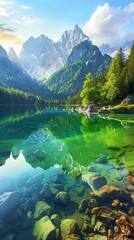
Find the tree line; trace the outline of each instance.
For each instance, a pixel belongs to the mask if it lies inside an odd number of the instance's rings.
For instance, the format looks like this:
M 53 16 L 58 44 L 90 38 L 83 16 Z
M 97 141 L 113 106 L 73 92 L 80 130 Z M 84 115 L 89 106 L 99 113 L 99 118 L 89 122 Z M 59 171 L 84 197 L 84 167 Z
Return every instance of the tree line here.
M 134 94 L 134 42 L 133 44 L 128 59 L 125 59 L 125 57 L 122 48 L 119 49 L 117 56 L 114 57 L 108 71 L 102 75 L 96 77 L 96 78 L 91 75 L 91 73 L 88 73 L 84 82 L 83 89 L 80 94 L 80 96 L 82 99 L 82 105 L 88 105 L 92 103 L 107 104 L 112 103 L 118 99 L 121 99 L 125 97 L 129 94 Z

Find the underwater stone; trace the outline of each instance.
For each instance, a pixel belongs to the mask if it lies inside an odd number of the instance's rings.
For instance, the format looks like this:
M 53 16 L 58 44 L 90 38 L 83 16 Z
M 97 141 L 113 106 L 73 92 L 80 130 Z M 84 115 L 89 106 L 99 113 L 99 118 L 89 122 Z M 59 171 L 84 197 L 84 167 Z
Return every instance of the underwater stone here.
M 59 228 L 60 224 L 60 219 L 58 214 L 54 214 L 51 216 L 51 220 L 54 225 Z
M 61 205 L 66 206 L 70 204 L 70 195 L 66 192 L 60 192 L 56 195 L 55 199 L 55 203 L 59 204 L 63 204 Z
M 82 239 L 78 236 L 74 234 L 70 235 L 62 239 L 63 240 L 80 240 Z
M 37 240 L 55 240 L 56 238 L 56 230 L 54 225 L 53 224 L 50 220 L 48 216 L 45 216 L 35 223 L 34 229 L 33 233 Z
M 25 187 L 27 187 L 31 185 L 41 183 L 42 180 L 44 176 L 44 173 L 39 173 L 35 175 L 28 179 L 25 185 L 27 186 Z
M 47 203 L 43 201 L 39 201 L 39 203 L 38 201 L 35 208 L 34 217 L 35 219 L 39 219 L 45 215 L 51 216 L 50 215 L 52 214 L 52 210 L 51 206 L 47 204 Z
M 130 237 L 134 237 L 134 226 L 132 222 L 130 220 L 128 216 L 122 215 L 118 220 L 117 218 L 116 223 L 119 227 L 121 231 L 125 236 Z
M 96 190 L 100 189 L 102 187 L 107 184 L 107 181 L 105 177 L 101 176 L 94 176 L 90 178 L 88 183 L 91 187 L 92 186 L 93 189 Z
M 118 199 L 124 201 L 122 202 L 127 201 L 128 203 L 128 201 L 132 202 L 132 199 L 130 194 L 122 189 L 121 188 L 109 185 L 105 185 L 97 191 L 93 193 L 92 194 L 93 197 L 99 197 L 103 199 L 104 200 L 110 200 L 112 201 L 117 198 Z
M 42 198 L 47 199 L 51 199 L 53 196 L 53 194 L 51 189 L 49 185 L 48 184 L 44 184 L 44 185 L 42 189 L 39 194 Z
M 91 240 L 107 240 L 109 239 L 105 236 L 100 235 L 96 235 L 93 237 L 88 238 Z M 119 240 L 119 239 L 118 238 L 118 240 Z
M 92 209 L 92 214 L 96 216 L 97 217 L 99 217 L 107 219 L 107 221 L 110 220 L 114 220 L 118 218 L 118 214 L 120 213 L 115 212 L 117 211 L 112 210 L 106 206 L 101 206 L 103 207 L 97 207 Z
M 76 234 L 79 235 L 78 232 L 79 234 L 79 228 L 77 223 L 76 220 L 72 219 L 66 219 L 62 221 L 60 227 L 61 233 L 61 237 L 63 238 L 68 237 L 68 235 Z
M 104 233 L 102 234 L 106 233 L 106 228 L 104 224 L 102 222 L 98 221 L 97 221 L 95 226 L 94 227 L 94 232 L 95 232 Z
M 4 219 L 15 209 L 19 206 L 20 202 L 20 196 L 13 192 L 7 192 L 5 193 L 0 196 L 0 219 Z
M 81 201 L 79 205 L 79 210 L 80 212 L 84 212 L 86 209 L 88 205 L 88 199 L 85 199 L 81 200 Z
M 93 198 L 89 200 L 88 205 L 89 208 L 93 208 L 97 206 L 97 202 L 96 199 Z
M 130 183 L 130 184 L 134 185 L 134 174 L 130 174 L 132 175 L 128 175 L 128 180 Z

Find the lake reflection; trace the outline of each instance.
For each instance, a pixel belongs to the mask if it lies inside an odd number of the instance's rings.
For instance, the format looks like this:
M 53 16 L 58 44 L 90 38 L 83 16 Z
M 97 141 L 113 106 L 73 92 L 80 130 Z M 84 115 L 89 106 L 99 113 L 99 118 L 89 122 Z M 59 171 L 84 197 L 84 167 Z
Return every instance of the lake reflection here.
M 134 168 L 133 158 L 134 154 L 134 132 L 133 115 L 92 115 L 86 116 L 78 113 L 57 108 L 53 109 L 49 108 L 44 109 L 17 107 L 10 109 L 11 108 L 0 108 L 0 208 L 0 239 L 22 240 L 26 239 L 31 240 L 35 239 L 40 240 L 82 239 L 87 240 L 90 236 L 92 240 L 97 239 L 107 239 L 108 231 L 111 231 L 112 240 L 117 232 L 113 231 L 116 226 L 116 221 L 120 216 L 120 214 L 128 214 L 133 206 L 132 197 L 134 194 L 133 178 Z M 66 219 L 74 219 L 78 225 L 75 232 L 66 239 L 61 236 L 65 234 L 59 224 Z M 100 216 L 104 226 L 103 231 L 99 230 L 95 230 L 100 223 L 100 219 L 94 213 L 96 207 L 105 208 L 105 216 Z M 98 197 L 100 187 L 104 187 L 104 196 Z M 113 200 L 122 205 L 113 206 Z M 115 218 L 111 220 L 112 213 L 114 209 Z M 107 190 L 107 185 L 112 186 L 110 190 Z M 133 184 L 128 181 L 128 175 Z M 107 198 L 107 191 L 111 191 Z M 111 218 L 103 220 L 107 216 Z M 119 215 L 117 210 L 121 210 Z
M 133 166 L 132 160 L 134 151 L 134 134 L 133 115 L 119 115 L 98 117 L 98 115 L 90 115 L 89 117 L 73 112 L 68 112 L 61 109 L 27 109 L 20 107 L 19 109 L 15 108 L 16 109 L 4 112 L 1 110 L 0 137 L 0 165 L 4 164 L 4 161 L 10 156 L 11 152 L 15 159 L 19 156 L 21 150 L 27 162 L 33 167 L 40 167 L 44 169 L 47 169 L 55 164 L 59 164 L 62 169 L 68 172 L 72 171 L 72 175 L 76 167 L 81 172 L 82 169 L 87 167 L 99 157 L 103 154 L 108 155 L 112 162 L 119 165 L 125 162 L 127 167 L 132 170 Z

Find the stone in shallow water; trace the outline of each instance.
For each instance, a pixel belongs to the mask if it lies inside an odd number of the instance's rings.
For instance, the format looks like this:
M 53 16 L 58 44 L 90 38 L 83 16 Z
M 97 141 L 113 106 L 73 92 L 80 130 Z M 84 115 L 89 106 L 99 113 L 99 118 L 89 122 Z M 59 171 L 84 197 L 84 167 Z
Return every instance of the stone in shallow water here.
M 35 175 L 34 175 L 30 178 L 28 179 L 25 185 L 27 186 L 25 187 L 27 187 L 34 184 L 40 184 L 44 176 L 44 173 L 39 173 Z
M 5 219 L 12 211 L 17 210 L 15 209 L 19 206 L 20 202 L 20 196 L 13 192 L 7 192 L 3 194 L 0 197 L 0 219 Z
M 116 223 L 119 227 L 122 233 L 123 234 L 128 237 L 133 237 L 134 239 L 134 226 L 132 222 L 130 221 L 129 217 L 128 217 L 124 215 L 123 215 L 118 219 L 117 218 Z
M 54 225 L 59 228 L 60 224 L 60 219 L 58 214 L 54 214 L 51 216 L 51 220 Z
M 55 203 L 60 204 L 64 206 L 65 206 L 69 205 L 70 201 L 70 195 L 66 192 L 60 192 L 56 195 L 55 199 Z
M 56 240 L 56 229 L 52 222 L 50 220 L 48 216 L 45 216 L 35 223 L 34 229 L 33 233 L 37 240 Z
M 133 186 L 134 184 L 134 174 L 130 174 L 132 175 L 128 175 L 128 180 Z
M 93 195 L 91 196 L 96 197 L 94 196 L 102 198 L 103 200 L 107 200 L 112 201 L 117 198 L 118 199 L 124 201 L 122 202 L 127 201 L 128 203 L 128 201 L 132 202 L 132 199 L 130 194 L 122 189 L 118 187 L 107 185 L 104 186 L 94 193 L 91 194 Z
M 39 194 L 42 198 L 50 200 L 51 198 L 52 200 L 53 195 L 52 191 L 49 185 L 48 184 L 44 184 L 44 186 L 43 187 L 39 193 Z
M 90 237 L 89 240 L 107 240 L 109 239 L 105 236 L 99 235 L 95 235 L 94 237 Z
M 51 216 L 49 215 L 51 215 L 53 210 L 52 210 L 51 206 L 47 204 L 47 203 L 43 201 L 39 201 L 39 203 L 38 201 L 35 208 L 34 217 L 35 219 L 39 219 L 45 215 Z
M 74 234 L 72 234 L 62 239 L 63 240 L 80 240 L 82 239 L 78 236 Z
M 69 237 L 67 236 L 70 235 L 74 234 L 79 235 L 79 228 L 77 222 L 73 219 L 66 219 L 62 221 L 60 227 L 61 232 L 61 236 L 64 240 L 65 237 Z

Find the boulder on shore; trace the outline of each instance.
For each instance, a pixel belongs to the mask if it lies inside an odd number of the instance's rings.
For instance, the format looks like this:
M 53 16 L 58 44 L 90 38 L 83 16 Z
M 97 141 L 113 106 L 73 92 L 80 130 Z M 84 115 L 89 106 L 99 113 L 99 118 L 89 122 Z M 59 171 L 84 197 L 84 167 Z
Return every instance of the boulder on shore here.
M 130 95 L 128 95 L 121 103 L 121 105 L 125 105 L 134 104 L 134 97 Z

